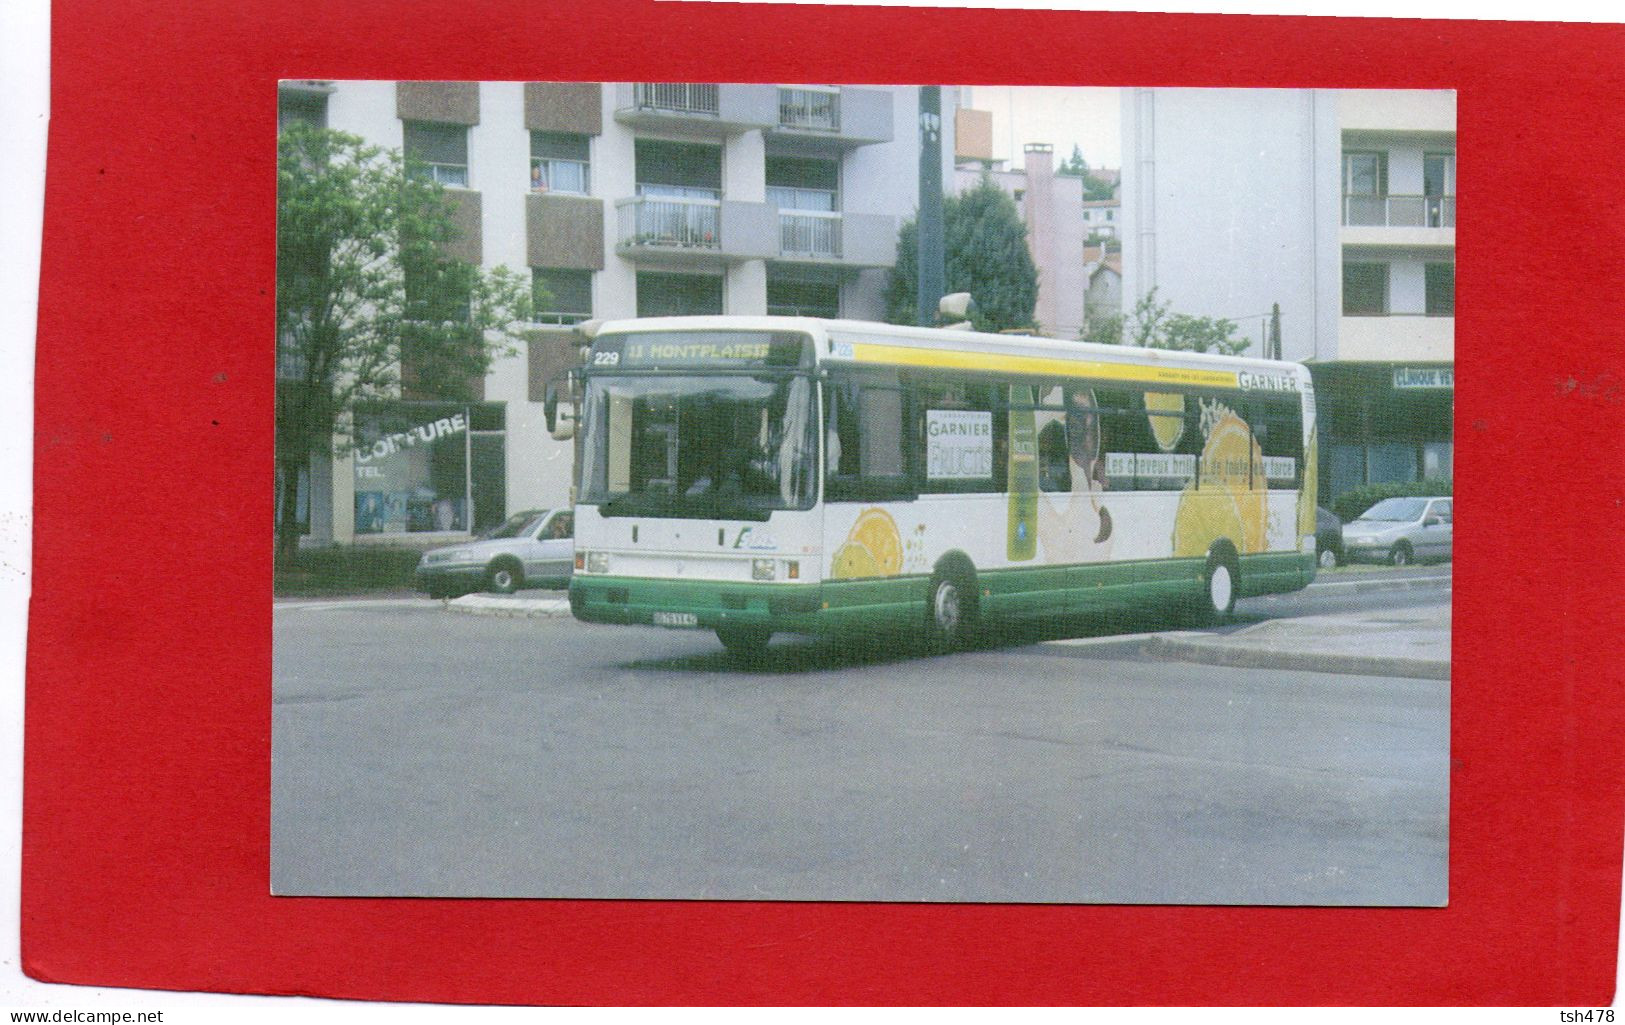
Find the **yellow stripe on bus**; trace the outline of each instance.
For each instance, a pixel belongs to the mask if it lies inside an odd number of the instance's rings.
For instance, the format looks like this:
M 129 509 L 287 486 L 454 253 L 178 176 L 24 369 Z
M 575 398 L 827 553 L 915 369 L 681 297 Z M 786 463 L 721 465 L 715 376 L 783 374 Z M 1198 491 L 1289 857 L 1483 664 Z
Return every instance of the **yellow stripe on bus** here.
M 1055 376 L 1147 382 L 1161 384 L 1235 388 L 1239 385 L 1235 371 L 1208 370 L 990 353 L 931 349 L 870 343 L 853 343 L 854 360 L 871 363 L 991 371 L 1016 375 Z

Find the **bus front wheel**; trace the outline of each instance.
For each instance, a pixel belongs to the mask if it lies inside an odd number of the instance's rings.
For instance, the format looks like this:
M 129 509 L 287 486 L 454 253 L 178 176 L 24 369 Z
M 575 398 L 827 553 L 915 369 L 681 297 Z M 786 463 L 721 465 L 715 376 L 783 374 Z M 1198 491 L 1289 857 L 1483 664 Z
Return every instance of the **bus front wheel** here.
M 771 631 L 758 627 L 731 624 L 718 627 L 716 631 L 718 638 L 730 656 L 738 660 L 749 660 L 758 658 L 765 652 L 772 635 Z
M 954 651 L 967 647 L 975 634 L 978 623 L 978 607 L 976 597 L 976 586 L 973 572 L 959 567 L 944 567 L 933 576 L 927 607 L 928 632 L 933 648 L 939 651 Z

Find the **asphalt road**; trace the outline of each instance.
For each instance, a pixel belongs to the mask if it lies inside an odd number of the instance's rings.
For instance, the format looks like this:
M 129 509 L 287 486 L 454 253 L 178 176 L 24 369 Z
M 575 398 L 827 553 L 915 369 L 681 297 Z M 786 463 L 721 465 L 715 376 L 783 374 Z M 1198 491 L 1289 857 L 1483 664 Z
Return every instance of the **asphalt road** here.
M 888 641 L 780 642 L 760 666 L 733 666 L 709 633 L 460 615 L 414 604 L 341 604 L 280 609 L 275 617 L 272 884 L 277 894 L 933 901 L 1430 905 L 1445 902 L 1449 685 L 1442 682 L 1180 664 L 1041 642 L 1046 638 L 1173 625 L 1124 617 L 1028 631 L 977 651 L 929 658 Z M 1240 619 L 1440 602 L 1427 592 L 1342 593 L 1327 589 L 1242 603 Z

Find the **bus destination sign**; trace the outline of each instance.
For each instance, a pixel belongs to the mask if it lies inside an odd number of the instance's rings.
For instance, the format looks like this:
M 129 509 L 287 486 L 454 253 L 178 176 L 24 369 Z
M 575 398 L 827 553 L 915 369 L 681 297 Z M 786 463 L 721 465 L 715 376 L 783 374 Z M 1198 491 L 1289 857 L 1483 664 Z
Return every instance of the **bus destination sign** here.
M 587 365 L 593 368 L 678 368 L 740 369 L 801 366 L 806 362 L 807 342 L 806 336 L 790 333 L 708 331 L 704 332 L 654 332 L 600 336 L 595 342 Z

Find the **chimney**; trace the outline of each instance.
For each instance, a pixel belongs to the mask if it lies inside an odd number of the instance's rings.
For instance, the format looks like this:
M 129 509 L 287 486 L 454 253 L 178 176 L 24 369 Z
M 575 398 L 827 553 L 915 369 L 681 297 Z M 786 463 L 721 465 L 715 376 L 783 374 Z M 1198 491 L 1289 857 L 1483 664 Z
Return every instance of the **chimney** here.
M 1044 330 L 1054 330 L 1057 323 L 1058 297 L 1053 294 L 1056 276 L 1049 256 L 1054 253 L 1057 230 L 1053 207 L 1054 181 L 1053 145 L 1030 142 L 1024 146 L 1025 180 L 1024 212 L 1028 233 L 1028 247 L 1034 263 L 1039 269 L 1039 289 L 1034 315 Z

